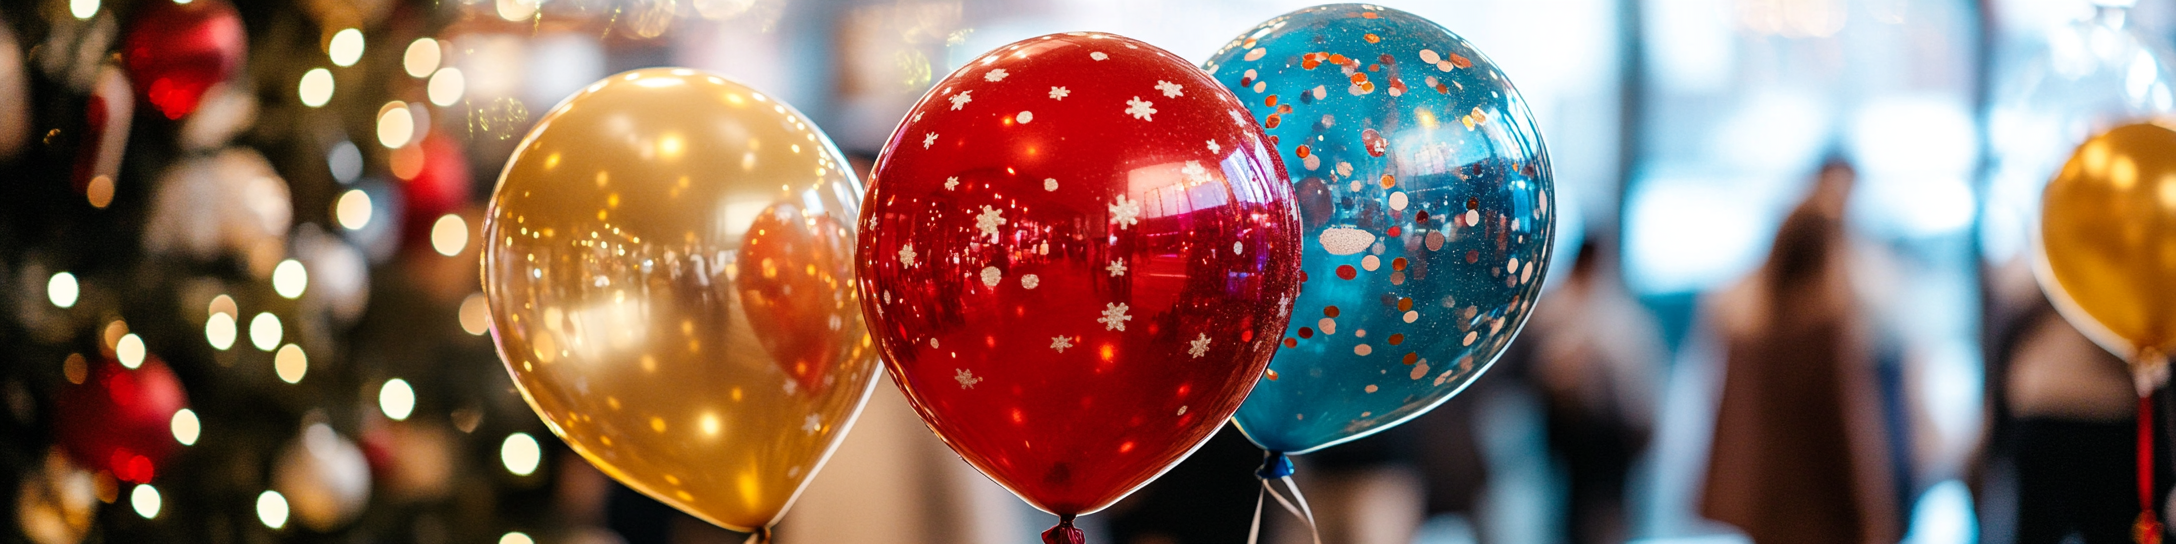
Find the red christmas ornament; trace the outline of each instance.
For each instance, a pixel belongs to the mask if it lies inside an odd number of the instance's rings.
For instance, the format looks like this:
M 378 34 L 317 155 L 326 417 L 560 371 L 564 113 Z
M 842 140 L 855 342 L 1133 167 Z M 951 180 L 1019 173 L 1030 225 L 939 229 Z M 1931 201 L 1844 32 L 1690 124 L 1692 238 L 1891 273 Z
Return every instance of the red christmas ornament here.
M 179 445 L 171 430 L 173 415 L 186 406 L 186 396 L 173 372 L 158 358 L 147 355 L 137 369 L 129 369 L 110 359 L 91 363 L 84 383 L 66 386 L 57 400 L 58 413 L 57 432 L 60 444 L 80 466 L 109 471 L 118 479 L 138 483 L 150 482 L 156 469 Z
M 433 134 L 428 136 L 413 149 L 398 150 L 396 154 L 415 153 L 419 158 L 396 157 L 395 174 L 402 174 L 400 160 L 419 160 L 420 164 L 404 185 L 406 211 L 402 227 L 403 240 L 411 244 L 427 244 L 436 221 L 445 214 L 455 212 L 468 204 L 472 193 L 472 177 L 466 155 L 459 144 L 450 138 Z
M 195 111 L 208 89 L 227 80 L 241 68 L 245 62 L 247 45 L 241 20 L 234 8 L 224 0 L 197 0 L 186 3 L 163 1 L 144 2 L 124 42 L 123 57 L 137 90 L 143 100 L 169 119 L 178 119 Z
M 1183 459 L 1225 422 L 1261 376 L 1286 325 L 1290 298 L 1297 292 L 1299 218 L 1284 170 L 1252 116 L 1233 95 L 1181 58 L 1145 43 L 1109 34 L 1071 33 L 1033 38 L 998 49 L 954 72 L 916 105 L 882 152 L 863 208 L 858 250 L 861 304 L 892 376 L 930 428 L 967 461 L 1035 506 L 1070 519 L 1105 508 Z

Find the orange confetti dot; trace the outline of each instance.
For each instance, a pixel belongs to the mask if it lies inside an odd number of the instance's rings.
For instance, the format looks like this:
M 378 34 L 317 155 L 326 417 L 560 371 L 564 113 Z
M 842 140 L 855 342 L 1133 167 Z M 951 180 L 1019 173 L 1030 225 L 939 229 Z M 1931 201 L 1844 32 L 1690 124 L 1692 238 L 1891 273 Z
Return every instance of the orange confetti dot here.
M 1266 370 L 1265 373 L 1266 378 L 1272 381 L 1276 381 L 1280 375 L 1274 370 Z M 1288 339 L 1287 341 L 1288 347 L 1294 343 Z
M 1280 124 L 1280 116 L 1272 113 L 1266 120 L 1264 124 L 1265 128 L 1274 129 Z
M 1374 12 L 1363 12 L 1361 16 L 1367 19 L 1374 19 L 1379 18 L 1379 14 Z
M 1366 82 L 1368 79 L 1367 75 L 1363 73 L 1354 73 L 1349 78 L 1353 83 L 1357 84 Z
M 1276 106 L 1278 99 L 1277 95 L 1272 94 L 1267 96 L 1265 100 L 1265 107 L 1270 106 Z
M 1380 179 L 1380 185 L 1386 189 L 1394 187 L 1395 183 L 1395 177 L 1391 174 L 1384 174 Z
M 1404 336 L 1401 332 L 1396 334 L 1392 334 L 1387 340 L 1388 344 L 1393 345 L 1398 345 L 1402 343 Z
M 1416 363 L 1418 359 L 1417 353 L 1413 352 L 1410 352 L 1404 356 L 1402 360 L 1403 364 L 1408 365 L 1412 365 Z
M 1347 63 L 1347 59 L 1343 55 L 1335 53 L 1331 53 L 1327 59 L 1331 64 L 1343 65 Z
M 1305 145 L 1300 145 L 1295 149 L 1296 156 L 1303 159 L 1308 157 L 1310 153 L 1310 147 Z
M 1470 68 L 1472 65 L 1471 61 L 1467 58 L 1456 54 L 1450 54 L 1448 60 L 1455 66 L 1459 68 Z
M 1364 35 L 1364 39 L 1370 43 L 1380 43 L 1380 37 L 1373 33 L 1369 33 Z
M 1404 270 L 1407 265 L 1407 259 L 1403 257 L 1398 257 L 1393 260 L 1392 264 L 1393 270 Z M 1401 302 L 1401 310 L 1405 310 L 1410 309 L 1411 299 L 1408 298 Z
M 1336 306 L 1332 305 L 1324 308 L 1323 312 L 1326 317 L 1334 318 L 1339 316 L 1340 311 Z

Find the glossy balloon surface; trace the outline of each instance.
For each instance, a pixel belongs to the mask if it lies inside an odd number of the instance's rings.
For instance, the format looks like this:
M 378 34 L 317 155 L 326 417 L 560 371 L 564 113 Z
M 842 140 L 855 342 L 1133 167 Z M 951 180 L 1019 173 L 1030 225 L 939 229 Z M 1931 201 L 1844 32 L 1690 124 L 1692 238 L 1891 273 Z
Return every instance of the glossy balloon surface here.
M 862 188 L 830 141 L 800 113 L 753 89 L 714 75 L 683 69 L 646 69 L 613 76 L 584 89 L 543 117 L 509 162 L 494 195 L 485 232 L 484 275 L 499 352 L 531 406 L 579 453 L 629 486 L 713 523 L 744 532 L 772 524 L 833 449 L 865 401 L 878 367 L 850 285 L 853 235 Z
M 1303 286 L 1270 373 L 1237 414 L 1238 425 L 1267 450 L 1302 453 L 1383 430 L 1434 407 L 1466 387 L 1498 357 L 1526 320 L 1546 273 L 1554 234 L 1553 183 L 1546 151 L 1525 103 L 1502 72 L 1466 40 L 1425 19 L 1389 8 L 1344 4 L 1308 8 L 1278 17 L 1247 31 L 1213 56 L 1206 67 L 1261 119 L 1284 162 L 1303 216 Z
M 1145 43 L 1107 34 L 1076 33 L 1033 38 L 992 51 L 936 84 L 893 135 L 873 173 L 860 242 L 863 307 L 894 379 L 933 431 L 970 463 L 1035 506 L 1060 515 L 1099 511 L 1184 458 L 1220 426 L 1262 374 L 1294 293 L 1299 243 L 1288 183 L 1255 122 L 1232 96 L 1183 60 Z
M 2066 318 L 2108 350 L 2130 359 L 2165 357 L 2176 350 L 2176 130 L 2150 123 L 2121 126 L 2090 138 L 2079 147 L 2044 190 L 2039 268 L 2041 284 Z

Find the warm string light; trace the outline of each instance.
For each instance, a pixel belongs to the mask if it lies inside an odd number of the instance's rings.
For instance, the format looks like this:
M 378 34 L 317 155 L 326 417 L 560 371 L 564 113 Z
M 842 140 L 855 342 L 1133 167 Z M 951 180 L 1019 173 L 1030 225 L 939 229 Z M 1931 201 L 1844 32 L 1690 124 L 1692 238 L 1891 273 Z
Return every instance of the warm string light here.
M 170 428 L 175 439 L 184 446 L 194 446 L 201 434 L 201 422 L 192 409 L 183 408 L 175 413 L 170 422 Z
M 278 346 L 283 335 L 283 330 L 279 318 L 268 312 L 261 312 L 251 319 L 249 335 L 252 345 L 261 351 L 271 352 Z
M 343 227 L 349 230 L 360 230 L 367 226 L 371 219 L 373 205 L 369 196 L 359 189 L 352 189 L 342 194 L 336 202 L 335 211 L 335 220 Z
M 447 67 L 438 70 L 429 80 L 427 87 L 427 94 L 431 103 L 443 107 L 450 107 L 459 101 L 465 91 L 465 78 L 459 68 Z
M 504 533 L 498 541 L 498 544 L 536 544 L 530 536 L 518 531 Z
M 464 250 L 469 238 L 469 230 L 465 221 L 458 214 L 446 214 L 435 222 L 431 232 L 431 243 L 434 249 L 442 255 L 450 257 L 458 255 Z
M 490 323 L 488 301 L 482 293 L 473 293 L 465 298 L 459 310 L 459 320 L 461 328 L 469 334 L 480 336 L 488 332 Z
M 114 346 L 116 358 L 121 365 L 129 369 L 135 369 L 140 367 L 146 358 L 146 348 L 141 338 L 132 332 L 123 336 Z
M 100 8 L 101 0 L 70 0 L 69 7 L 71 15 L 80 20 L 86 20 L 92 17 Z
M 153 519 L 159 514 L 162 507 L 162 499 L 158 491 L 152 485 L 144 484 L 135 487 L 130 496 L 130 503 L 136 513 L 146 519 Z
M 377 119 L 376 133 L 381 145 L 389 149 L 396 149 L 408 144 L 416 134 L 418 127 L 414 116 L 407 104 L 401 101 L 392 101 L 382 106 Z
M 276 293 L 284 298 L 291 299 L 299 298 L 303 294 L 308 282 L 307 270 L 302 263 L 293 259 L 287 259 L 279 263 L 273 271 L 272 282 Z
M 502 462 L 508 471 L 518 476 L 527 476 L 532 474 L 541 463 L 541 449 L 539 443 L 527 433 L 516 432 L 508 436 L 502 444 L 501 451 Z
M 237 324 L 233 316 L 226 313 L 214 313 L 208 319 L 205 326 L 205 333 L 208 343 L 216 349 L 222 351 L 230 349 L 236 341 L 238 333 Z
M 63 271 L 55 274 L 47 282 L 47 293 L 49 301 L 54 305 L 61 308 L 71 308 L 77 301 L 80 294 L 80 287 L 76 278 L 72 273 Z
M 283 495 L 276 491 L 267 490 L 259 495 L 256 504 L 256 509 L 259 519 L 266 527 L 277 530 L 283 528 L 289 516 L 289 504 Z
M 365 39 L 360 30 L 353 28 L 347 28 L 337 32 L 329 42 L 327 52 L 330 59 L 335 65 L 343 67 L 351 66 L 358 62 L 365 49 Z
M 416 398 L 413 389 L 404 379 L 394 378 L 387 381 L 381 388 L 379 394 L 379 404 L 382 412 L 390 419 L 397 421 L 402 421 L 406 419 L 412 414 Z
M 278 377 L 283 381 L 290 384 L 298 384 L 306 374 L 308 366 L 306 353 L 296 344 L 286 344 L 280 348 L 275 357 L 275 370 Z
M 333 74 L 325 68 L 314 68 L 305 73 L 300 80 L 298 88 L 298 95 L 302 103 L 307 106 L 313 108 L 321 107 L 327 104 L 333 95 L 336 88 L 336 84 Z
M 412 77 L 423 78 L 431 75 L 434 70 L 438 68 L 442 61 L 442 53 L 439 43 L 433 38 L 426 37 L 417 39 L 408 46 L 403 55 L 403 67 L 406 73 Z

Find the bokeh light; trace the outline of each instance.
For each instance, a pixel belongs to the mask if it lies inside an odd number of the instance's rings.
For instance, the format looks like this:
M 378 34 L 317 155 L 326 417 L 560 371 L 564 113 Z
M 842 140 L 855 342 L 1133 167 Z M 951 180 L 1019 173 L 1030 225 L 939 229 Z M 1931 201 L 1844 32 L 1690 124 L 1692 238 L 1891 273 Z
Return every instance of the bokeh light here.
M 431 242 L 434 249 L 442 255 L 451 257 L 459 254 L 464 250 L 469 238 L 469 230 L 465 220 L 456 214 L 448 214 L 439 218 L 435 223 L 431 232 Z
M 175 439 L 184 446 L 193 446 L 201 435 L 201 423 L 198 417 L 191 409 L 184 408 L 177 411 L 170 420 L 170 428 Z
M 482 293 L 473 293 L 464 299 L 459 311 L 459 319 L 462 329 L 469 334 L 479 336 L 488 332 L 490 323 L 488 301 Z
M 231 348 L 236 340 L 238 333 L 237 324 L 233 316 L 227 313 L 213 313 L 208 319 L 205 326 L 205 332 L 208 343 L 216 349 L 224 351 Z
M 518 476 L 529 476 L 540 466 L 542 453 L 539 443 L 528 434 L 517 432 L 508 436 L 503 443 L 500 451 L 503 464 L 508 471 Z
M 382 107 L 378 116 L 376 131 L 380 144 L 389 149 L 398 148 L 408 144 L 415 135 L 417 127 L 415 118 L 405 102 L 391 101 Z
M 443 107 L 451 106 L 461 100 L 465 90 L 466 84 L 464 75 L 458 68 L 448 67 L 439 70 L 430 78 L 427 89 L 428 97 L 431 103 Z
M 80 20 L 87 20 L 97 13 L 100 7 L 100 0 L 72 0 L 68 3 L 71 15 Z
M 327 51 L 330 58 L 335 65 L 343 67 L 351 66 L 358 62 L 365 49 L 365 41 L 364 36 L 360 30 L 353 28 L 347 28 L 336 33 L 330 41 Z
M 119 363 L 126 368 L 135 369 L 141 366 L 146 356 L 146 346 L 140 337 L 132 332 L 123 336 L 115 345 L 115 355 Z
M 274 367 L 277 375 L 282 381 L 291 384 L 299 383 L 306 374 L 308 365 L 306 353 L 298 346 L 294 344 L 286 344 L 280 348 L 275 357 Z
M 259 520 L 268 528 L 277 529 L 283 528 L 289 516 L 289 506 L 284 496 L 277 491 L 267 490 L 258 496 L 256 504 L 256 509 Z
M 54 305 L 61 308 L 70 308 L 76 303 L 80 294 L 78 281 L 71 272 L 60 272 L 53 275 L 49 280 L 47 286 L 47 293 L 49 301 Z
M 415 395 L 413 389 L 404 379 L 394 378 L 387 381 L 380 389 L 378 398 L 381 411 L 390 419 L 397 421 L 402 421 L 406 419 L 412 414 L 415 403 Z
M 298 96 L 304 105 L 314 108 L 321 107 L 328 103 L 335 91 L 336 85 L 333 74 L 325 68 L 315 68 L 305 73 L 300 80 L 298 87 Z
M 506 533 L 498 540 L 498 544 L 536 544 L 528 534 L 516 531 Z
M 284 298 L 291 299 L 299 298 L 304 292 L 308 281 L 307 271 L 303 264 L 293 259 L 287 259 L 279 263 L 274 269 L 272 280 L 275 291 Z
M 536 15 L 541 0 L 496 0 L 496 12 L 503 19 L 510 21 L 518 21 L 530 18 Z
M 429 76 L 442 63 L 442 54 L 440 46 L 436 39 L 425 37 L 416 40 L 409 45 L 403 54 L 403 65 L 405 72 L 412 77 L 421 78 Z
M 278 345 L 284 333 L 279 318 L 268 312 L 261 312 L 251 319 L 249 335 L 252 343 L 258 350 L 268 352 L 273 351 Z
M 336 221 L 343 227 L 350 230 L 360 230 L 367 226 L 371 219 L 373 210 L 373 205 L 369 196 L 361 190 L 349 190 L 342 194 L 336 203 L 335 212 Z
M 152 486 L 148 484 L 139 485 L 131 492 L 130 503 L 136 513 L 146 519 L 154 519 L 160 512 L 163 501 L 158 491 Z

